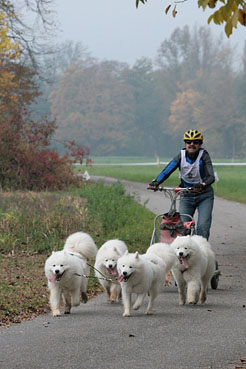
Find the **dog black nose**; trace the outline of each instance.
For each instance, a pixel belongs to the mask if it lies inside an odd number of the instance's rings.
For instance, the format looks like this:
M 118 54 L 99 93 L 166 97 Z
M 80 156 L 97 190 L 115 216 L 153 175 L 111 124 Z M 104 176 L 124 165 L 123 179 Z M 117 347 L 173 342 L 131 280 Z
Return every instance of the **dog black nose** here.
M 112 268 L 112 264 L 111 265 L 110 263 L 109 268 Z
M 127 272 L 125 271 L 124 270 L 123 275 L 127 275 Z
M 183 252 L 179 252 L 179 256 L 183 256 Z
M 58 274 L 59 274 L 59 270 L 55 270 L 55 273 Z

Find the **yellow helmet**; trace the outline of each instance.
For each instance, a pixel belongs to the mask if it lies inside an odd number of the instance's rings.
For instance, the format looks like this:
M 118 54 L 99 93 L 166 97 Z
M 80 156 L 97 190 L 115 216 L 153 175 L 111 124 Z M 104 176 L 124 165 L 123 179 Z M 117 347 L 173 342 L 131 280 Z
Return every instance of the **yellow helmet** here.
M 183 139 L 184 141 L 189 140 L 203 141 L 203 136 L 201 132 L 197 130 L 189 130 L 185 132 L 184 135 Z

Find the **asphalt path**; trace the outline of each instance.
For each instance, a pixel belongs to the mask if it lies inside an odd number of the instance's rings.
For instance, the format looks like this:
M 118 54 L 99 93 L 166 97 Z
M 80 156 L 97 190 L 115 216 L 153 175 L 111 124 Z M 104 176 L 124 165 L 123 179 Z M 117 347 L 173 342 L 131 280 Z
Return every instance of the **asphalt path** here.
M 246 213 L 245 205 L 216 198 L 213 216 L 213 223 L 210 240 L 222 273 L 217 291 L 209 288 L 207 302 L 203 305 L 189 306 L 191 305 L 179 306 L 177 289 L 175 285 L 164 288 L 157 298 L 155 304 L 156 312 L 151 316 L 144 316 L 145 306 L 134 312 L 130 318 L 122 317 L 123 309 L 121 303 L 109 304 L 104 294 L 92 299 L 88 303 L 72 309 L 71 315 L 63 315 L 59 318 L 53 318 L 50 314 L 42 315 L 32 320 L 0 329 L 0 369 L 120 369 L 124 368 L 133 369 L 234 369 L 241 358 L 246 356 L 246 275 L 245 271 L 246 247 L 246 229 L 245 225 Z M 122 181 L 128 193 L 134 193 L 137 200 L 157 215 L 169 209 L 170 203 L 161 193 L 146 190 L 146 185 Z

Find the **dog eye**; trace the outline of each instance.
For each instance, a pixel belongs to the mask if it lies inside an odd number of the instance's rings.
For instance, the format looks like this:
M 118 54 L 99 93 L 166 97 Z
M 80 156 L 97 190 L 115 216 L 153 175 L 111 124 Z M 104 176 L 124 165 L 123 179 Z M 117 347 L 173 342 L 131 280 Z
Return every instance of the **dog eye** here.
M 62 264 L 59 266 L 63 267 L 65 265 Z
M 129 268 L 132 268 L 132 266 L 129 266 Z
M 187 247 L 185 247 L 185 250 L 187 250 Z
M 55 267 L 55 265 L 52 266 Z
M 106 259 L 105 262 L 108 262 L 108 259 Z
M 125 265 L 122 265 L 122 267 L 125 267 Z
M 113 262 L 116 260 L 112 259 Z

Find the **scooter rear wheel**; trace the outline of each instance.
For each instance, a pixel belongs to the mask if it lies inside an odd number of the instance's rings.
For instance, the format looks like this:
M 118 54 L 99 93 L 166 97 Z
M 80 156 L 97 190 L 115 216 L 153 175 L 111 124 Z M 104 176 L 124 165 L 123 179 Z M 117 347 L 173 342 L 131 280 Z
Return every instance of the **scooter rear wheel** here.
M 215 265 L 215 271 L 210 283 L 211 283 L 211 288 L 213 289 L 217 289 L 219 281 L 220 272 L 218 268 L 218 263 L 216 260 Z

